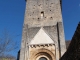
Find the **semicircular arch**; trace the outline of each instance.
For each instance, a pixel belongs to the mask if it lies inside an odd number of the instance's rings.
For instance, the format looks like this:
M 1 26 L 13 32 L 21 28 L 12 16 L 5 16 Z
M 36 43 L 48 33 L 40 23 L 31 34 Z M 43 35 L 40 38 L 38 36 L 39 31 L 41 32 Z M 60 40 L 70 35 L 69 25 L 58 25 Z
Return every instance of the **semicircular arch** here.
M 39 58 L 44 57 L 48 60 L 55 60 L 55 56 L 50 50 L 46 49 L 38 49 L 38 51 L 37 51 L 30 57 L 34 58 L 31 60 L 39 60 Z

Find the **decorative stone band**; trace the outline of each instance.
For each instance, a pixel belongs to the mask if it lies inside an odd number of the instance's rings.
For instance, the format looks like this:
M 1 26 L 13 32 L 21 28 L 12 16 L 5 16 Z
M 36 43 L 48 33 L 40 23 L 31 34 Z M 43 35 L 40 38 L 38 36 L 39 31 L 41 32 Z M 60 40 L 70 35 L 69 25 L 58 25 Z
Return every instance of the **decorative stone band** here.
M 32 44 L 34 45 L 29 45 L 30 48 L 42 47 L 46 47 L 55 46 L 55 44 Z

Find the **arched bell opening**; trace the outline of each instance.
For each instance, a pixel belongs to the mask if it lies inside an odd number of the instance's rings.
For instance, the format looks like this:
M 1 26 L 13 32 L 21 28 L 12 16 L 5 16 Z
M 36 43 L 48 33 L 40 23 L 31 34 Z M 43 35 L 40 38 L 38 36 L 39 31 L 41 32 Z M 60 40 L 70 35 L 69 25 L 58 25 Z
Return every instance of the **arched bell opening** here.
M 39 51 L 35 53 L 32 58 L 34 59 L 32 60 L 55 60 L 55 55 L 50 51 L 46 49 L 39 49 L 41 50 L 37 50 Z
M 37 59 L 35 60 L 52 60 L 52 59 L 51 55 L 45 52 L 41 52 L 37 54 L 35 58 Z

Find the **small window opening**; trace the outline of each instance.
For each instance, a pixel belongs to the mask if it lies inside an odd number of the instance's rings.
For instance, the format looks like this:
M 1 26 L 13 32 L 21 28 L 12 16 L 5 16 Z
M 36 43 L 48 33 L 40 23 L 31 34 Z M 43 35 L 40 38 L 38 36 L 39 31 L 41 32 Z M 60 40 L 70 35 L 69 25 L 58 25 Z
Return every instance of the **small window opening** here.
M 45 17 L 44 16 L 44 11 L 42 11 L 41 14 L 41 18 Z

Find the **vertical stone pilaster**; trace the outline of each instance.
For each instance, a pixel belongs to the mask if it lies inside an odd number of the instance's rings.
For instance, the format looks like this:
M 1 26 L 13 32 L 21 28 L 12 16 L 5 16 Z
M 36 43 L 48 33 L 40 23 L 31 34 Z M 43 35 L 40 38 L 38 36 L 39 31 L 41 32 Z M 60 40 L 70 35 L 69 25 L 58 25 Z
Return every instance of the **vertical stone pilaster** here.
M 60 55 L 61 55 L 60 58 L 66 51 L 66 47 L 64 35 L 64 31 L 63 27 L 62 22 L 58 22 L 57 26 L 58 30 L 58 35 L 59 45 Z
M 26 50 L 26 43 L 28 43 L 28 38 L 27 40 L 28 35 L 27 37 L 28 31 L 28 25 L 26 25 L 28 24 L 24 25 L 22 35 L 22 40 L 21 45 L 20 56 L 20 60 L 25 60 L 25 56 L 26 52 L 27 48 Z
M 59 60 L 60 56 L 59 58 L 60 52 L 59 54 L 60 50 L 59 52 L 59 47 L 58 43 L 59 45 L 58 38 L 58 34 L 57 30 L 57 26 L 56 24 L 54 34 L 55 38 L 54 36 L 55 40 L 55 44 L 56 48 L 56 60 Z

